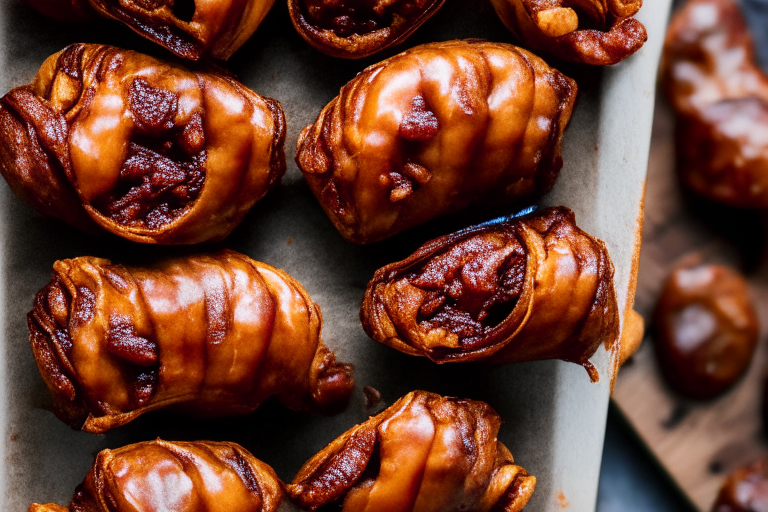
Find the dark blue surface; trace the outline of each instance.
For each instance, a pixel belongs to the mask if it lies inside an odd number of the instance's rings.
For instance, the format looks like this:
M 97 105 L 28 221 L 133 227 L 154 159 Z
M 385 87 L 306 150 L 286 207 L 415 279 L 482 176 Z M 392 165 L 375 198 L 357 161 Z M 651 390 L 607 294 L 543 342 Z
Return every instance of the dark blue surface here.
M 755 42 L 756 50 L 763 66 L 763 68 L 768 69 L 768 0 L 744 0 L 744 7 L 747 14 L 747 21 L 750 27 Z
M 609 410 L 598 494 L 597 512 L 695 512 L 694 508 L 687 502 L 681 493 L 669 479 L 663 469 L 658 465 L 632 430 L 616 407 L 612 404 Z

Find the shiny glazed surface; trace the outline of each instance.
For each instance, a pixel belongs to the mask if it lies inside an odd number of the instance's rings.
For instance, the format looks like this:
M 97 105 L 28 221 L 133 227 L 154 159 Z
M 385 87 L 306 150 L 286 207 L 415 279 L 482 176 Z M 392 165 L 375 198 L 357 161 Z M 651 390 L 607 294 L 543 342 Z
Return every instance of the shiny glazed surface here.
M 728 478 L 721 489 L 715 504 L 711 512 L 768 512 L 768 468 L 765 461 L 758 461 L 751 465 L 734 471 Z
M 399 400 L 383 412 L 346 432 L 307 462 L 287 488 L 288 493 L 300 506 L 313 510 L 331 503 L 342 504 L 342 512 L 371 511 L 406 512 L 483 512 L 490 511 L 519 512 L 524 508 L 534 491 L 536 479 L 515 463 L 511 453 L 496 437 L 501 423 L 500 417 L 484 402 L 445 397 L 424 391 L 414 391 Z
M 0 171 L 14 191 L 37 210 L 89 231 L 103 229 L 136 242 L 170 244 L 188 244 L 221 239 L 237 226 L 250 208 L 276 183 L 285 171 L 284 151 L 285 119 L 278 101 L 261 97 L 230 78 L 216 73 L 194 72 L 135 52 L 102 45 L 74 44 L 46 60 L 32 84 L 13 89 L 0 100 Z
M 422 24 L 440 9 L 445 0 L 288 0 L 289 13 L 294 26 L 300 35 L 315 48 L 325 53 L 336 57 L 353 59 L 366 57 L 405 40 Z
M 715 265 L 700 265 L 674 271 L 664 286 L 654 314 L 656 330 L 656 348 L 660 363 L 668 382 L 678 391 L 690 397 L 704 399 L 711 398 L 729 389 L 747 371 L 756 347 L 759 330 L 757 315 L 748 292 L 747 284 L 743 277 L 727 267 Z
M 320 340 L 322 320 L 319 308 L 298 283 L 284 272 L 227 249 L 219 253 L 166 260 L 149 267 L 127 267 L 89 256 L 55 262 L 53 279 L 35 298 L 34 308 L 28 315 L 30 341 L 41 375 L 51 391 L 57 415 L 73 427 L 97 433 L 125 424 L 145 412 L 173 406 L 195 416 L 242 415 L 254 411 L 263 401 L 275 395 L 288 408 L 331 412 L 346 405 L 353 389 L 352 366 L 337 363 L 333 354 Z
M 284 496 L 282 485 L 271 467 L 257 459 L 239 445 L 228 442 L 167 442 L 159 440 L 139 443 L 112 450 L 107 449 L 99 452 L 86 478 L 78 487 L 68 508 L 53 504 L 32 504 L 28 512 L 201 512 L 272 512 L 277 510 Z
M 541 211 L 530 216 L 466 229 L 428 242 L 407 258 L 379 269 L 368 284 L 359 316 L 366 333 L 375 340 L 408 354 L 427 357 L 438 363 L 482 360 L 496 364 L 556 358 L 584 365 L 594 382 L 599 376 L 589 360 L 601 343 L 611 345 L 617 340 L 619 329 L 618 311 L 613 283 L 613 267 L 603 242 L 577 228 L 573 213 L 564 206 Z
M 305 128 L 298 139 L 296 161 L 320 203 L 342 236 L 355 243 L 374 242 L 447 213 L 454 212 L 480 201 L 503 204 L 543 194 L 551 188 L 562 165 L 561 150 L 562 136 L 573 109 L 577 84 L 534 55 L 513 45 L 467 40 L 421 45 L 368 68 L 341 89 L 340 94 L 323 109 L 315 123 Z
M 644 25 L 633 18 L 642 6 L 642 0 L 491 0 L 499 16 L 508 29 L 528 47 L 545 51 L 564 60 L 593 65 L 609 65 L 616 64 L 639 50 L 648 38 Z
M 738 5 L 731 0 L 691 0 L 674 15 L 666 37 L 662 65 L 662 76 L 665 92 L 677 114 L 676 141 L 679 174 L 686 185 L 708 199 L 741 208 L 768 208 L 768 78 L 757 63 L 752 40 Z
M 103 16 L 118 20 L 142 36 L 155 42 L 182 58 L 193 60 L 209 57 L 226 60 L 250 38 L 274 4 L 274 0 L 88 0 L 95 9 Z

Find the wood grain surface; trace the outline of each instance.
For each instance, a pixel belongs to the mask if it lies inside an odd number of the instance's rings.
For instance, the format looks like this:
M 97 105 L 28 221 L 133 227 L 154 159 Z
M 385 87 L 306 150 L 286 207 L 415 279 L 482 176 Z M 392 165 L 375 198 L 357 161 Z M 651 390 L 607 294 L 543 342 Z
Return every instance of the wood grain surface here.
M 646 337 L 638 351 L 620 371 L 614 392 L 615 402 L 643 440 L 698 510 L 709 511 L 725 476 L 736 467 L 768 454 L 768 448 L 761 417 L 762 389 L 766 366 L 766 334 L 768 330 L 768 261 L 764 252 L 765 218 L 761 212 L 733 210 L 699 200 L 680 188 L 675 171 L 674 144 L 674 116 L 660 94 L 655 113 L 646 195 L 645 219 L 635 309 L 646 319 Z M 659 371 L 653 344 L 653 325 L 649 323 L 661 287 L 671 270 L 696 258 L 708 263 L 724 263 L 739 269 L 746 276 L 761 322 L 761 333 L 757 351 L 747 375 L 727 393 L 712 401 L 692 401 L 675 394 L 664 381 Z

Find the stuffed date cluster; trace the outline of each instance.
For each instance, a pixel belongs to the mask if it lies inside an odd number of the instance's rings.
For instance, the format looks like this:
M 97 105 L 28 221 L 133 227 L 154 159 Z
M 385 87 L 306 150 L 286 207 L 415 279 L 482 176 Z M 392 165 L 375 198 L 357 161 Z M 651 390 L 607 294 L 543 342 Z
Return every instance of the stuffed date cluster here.
M 104 45 L 74 44 L 47 59 L 31 84 L 15 88 L 0 99 L 0 172 L 15 192 L 38 211 L 88 231 L 105 230 L 138 243 L 189 244 L 222 239 L 238 225 L 250 208 L 276 183 L 285 171 L 284 143 L 286 122 L 279 102 L 257 95 L 227 75 L 214 72 L 196 72 L 134 52 Z
M 196 512 L 203 510 L 211 512 L 274 512 L 290 499 L 303 510 L 313 510 L 326 505 L 340 504 L 344 512 L 369 510 L 410 512 L 414 511 L 521 512 L 535 489 L 536 479 L 515 463 L 510 452 L 496 437 L 501 421 L 496 412 L 483 402 L 446 397 L 421 391 L 408 394 L 383 412 L 343 434 L 307 462 L 288 486 L 284 486 L 272 469 L 237 444 L 225 442 L 169 442 L 158 440 L 100 452 L 85 480 L 76 490 L 69 508 L 54 504 L 32 504 L 28 512 L 151 512 L 155 511 Z
M 60 18 L 88 16 L 91 10 L 119 21 L 185 59 L 204 61 L 192 70 L 128 50 L 98 44 L 74 44 L 47 59 L 31 84 L 15 88 L 0 99 L 0 171 L 14 192 L 38 211 L 92 233 L 106 231 L 137 243 L 193 244 L 223 240 L 284 174 L 286 123 L 280 103 L 254 93 L 206 60 L 231 56 L 255 30 L 275 0 L 87 0 L 60 0 L 40 9 Z M 295 411 L 336 413 L 349 403 L 354 387 L 353 366 L 340 362 L 321 339 L 322 313 L 302 285 L 283 271 L 227 249 L 212 253 L 161 258 L 149 264 L 130 265 L 88 255 L 55 261 L 50 282 L 37 294 L 27 318 L 32 351 L 59 418 L 74 428 L 101 434 L 154 410 L 169 409 L 200 418 L 249 414 L 270 398 Z M 533 53 L 513 45 L 475 40 L 458 40 L 420 45 L 369 67 L 353 78 L 298 137 L 296 161 L 309 187 L 342 237 L 354 243 L 372 243 L 475 204 L 516 208 L 551 190 L 563 165 L 562 143 L 576 101 L 577 83 Z M 28 512 L 197 512 L 272 512 L 291 502 L 304 510 L 339 508 L 343 511 L 521 512 L 537 484 L 497 437 L 502 419 L 487 403 L 414 390 L 379 414 L 348 430 L 304 464 L 290 484 L 284 484 L 270 467 L 233 442 L 153 440 L 100 452 L 69 505 L 32 504 Z M 368 284 L 360 311 L 361 327 L 376 341 L 438 363 L 472 361 L 507 363 L 557 358 L 584 366 L 594 382 L 600 377 L 589 360 L 600 346 L 612 347 L 619 339 L 619 314 L 613 282 L 613 266 L 604 243 L 579 228 L 569 208 L 557 207 L 476 226 L 429 241 L 407 258 L 379 269 Z M 598 65 L 617 62 L 637 50 L 645 39 L 644 27 L 633 19 L 641 1 L 591 0 L 568 6 L 519 2 L 513 15 L 500 0 L 494 3 L 505 22 L 517 30 L 533 19 L 538 31 L 520 29 L 521 40 L 569 59 Z M 314 47 L 338 58 L 363 58 L 403 41 L 442 7 L 444 0 L 288 0 L 288 11 L 299 34 Z
M 420 45 L 366 69 L 341 89 L 340 94 L 323 109 L 315 123 L 304 128 L 298 140 L 296 160 L 309 185 L 338 231 L 347 239 L 356 243 L 372 243 L 430 220 L 477 203 L 503 204 L 532 199 L 550 190 L 562 166 L 561 148 L 564 133 L 576 99 L 577 84 L 530 52 L 507 44 L 467 40 Z
M 322 320 L 319 307 L 312 301 L 301 285 L 284 272 L 230 250 L 214 254 L 166 260 L 147 267 L 128 267 L 97 258 L 83 257 L 55 262 L 53 280 L 36 295 L 34 308 L 28 315 L 30 340 L 38 367 L 53 396 L 57 414 L 71 426 L 98 433 L 120 426 L 151 410 L 172 407 L 199 416 L 219 416 L 250 413 L 269 397 L 277 396 L 288 408 L 310 410 L 335 410 L 347 403 L 353 388 L 352 366 L 336 362 L 333 354 L 320 339 Z
M 662 77 L 666 94 L 677 115 L 676 132 L 677 167 L 681 180 L 695 192 L 710 200 L 739 208 L 768 208 L 768 80 L 768 76 L 759 66 L 750 34 L 739 7 L 733 0 L 690 0 L 673 18 L 666 37 L 662 65 Z

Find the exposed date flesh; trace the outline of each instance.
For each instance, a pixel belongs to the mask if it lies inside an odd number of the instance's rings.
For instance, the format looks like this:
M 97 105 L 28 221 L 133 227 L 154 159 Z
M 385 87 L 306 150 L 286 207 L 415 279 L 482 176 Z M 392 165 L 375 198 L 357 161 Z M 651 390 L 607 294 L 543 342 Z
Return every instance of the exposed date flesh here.
M 289 12 L 295 28 L 304 39 L 317 49 L 332 56 L 351 59 L 366 57 L 403 41 L 442 6 L 445 0 L 288 0 Z

